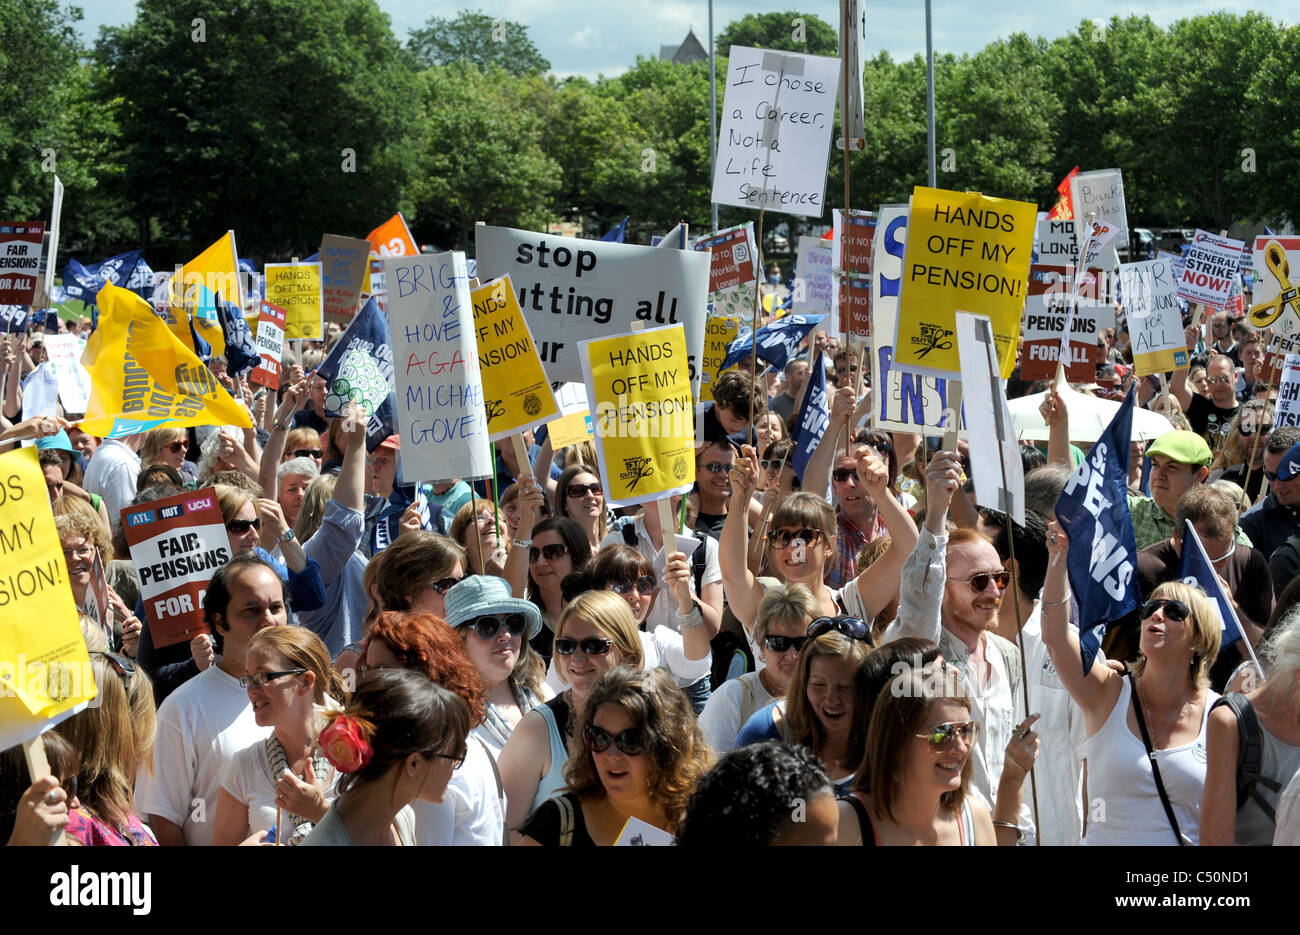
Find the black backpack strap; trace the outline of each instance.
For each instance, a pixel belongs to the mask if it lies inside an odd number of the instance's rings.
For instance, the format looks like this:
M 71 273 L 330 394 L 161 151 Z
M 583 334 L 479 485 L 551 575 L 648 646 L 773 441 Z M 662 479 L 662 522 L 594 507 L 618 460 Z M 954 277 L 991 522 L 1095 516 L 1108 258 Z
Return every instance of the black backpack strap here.
M 1127 673 L 1130 679 L 1132 692 L 1131 700 L 1144 745 L 1148 755 L 1160 799 L 1179 846 L 1185 846 L 1186 843 L 1180 830 L 1161 777 L 1157 758 L 1150 739 L 1137 689 L 1136 682 L 1131 673 Z
M 702 581 L 706 566 L 707 535 L 699 532 L 693 533 L 699 544 L 692 554 L 692 570 L 696 596 L 702 596 Z
M 842 800 L 848 802 L 854 811 L 858 821 L 862 846 L 876 846 L 874 827 L 871 821 L 870 816 L 865 806 L 857 796 L 853 794 L 844 795 Z
M 1221 706 L 1227 706 L 1236 717 L 1240 739 L 1237 775 L 1237 808 L 1240 809 L 1252 798 L 1271 821 L 1275 821 L 1275 810 L 1257 789 L 1259 785 L 1276 792 L 1280 790 L 1281 784 L 1261 774 L 1263 738 L 1262 731 L 1256 712 L 1245 694 L 1233 692 L 1220 698 L 1211 709 Z

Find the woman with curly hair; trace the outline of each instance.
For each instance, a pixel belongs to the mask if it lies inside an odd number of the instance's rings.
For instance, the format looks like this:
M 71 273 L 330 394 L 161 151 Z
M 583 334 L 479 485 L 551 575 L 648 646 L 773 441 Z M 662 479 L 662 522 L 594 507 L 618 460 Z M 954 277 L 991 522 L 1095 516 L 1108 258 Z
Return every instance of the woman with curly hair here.
M 361 673 L 390 666 L 414 670 L 459 696 L 468 705 L 470 730 L 475 734 L 482 729 L 486 713 L 485 684 L 455 631 L 434 615 L 417 612 L 384 612 L 373 622 L 363 647 Z M 414 804 L 417 843 L 427 846 L 474 845 L 498 846 L 504 843 L 505 806 L 491 750 L 476 736 L 468 737 L 465 765 L 454 772 L 443 801 L 437 804 L 421 801 Z
M 674 834 L 685 814 L 686 803 L 699 780 L 710 767 L 712 758 L 687 699 L 666 672 L 620 666 L 610 671 L 595 685 L 578 719 L 575 737 L 579 741 L 564 770 L 568 791 L 544 803 L 520 828 L 525 843 L 537 846 L 611 846 L 632 816 Z
M 337 785 L 339 796 L 303 843 L 308 846 L 416 845 L 415 818 L 411 805 L 417 799 L 434 803 L 442 802 L 454 770 L 464 762 L 470 722 L 469 708 L 460 696 L 432 682 L 422 673 L 397 667 L 368 671 L 343 711 L 329 714 L 329 725 L 321 732 L 319 743 L 330 763 L 343 774 Z

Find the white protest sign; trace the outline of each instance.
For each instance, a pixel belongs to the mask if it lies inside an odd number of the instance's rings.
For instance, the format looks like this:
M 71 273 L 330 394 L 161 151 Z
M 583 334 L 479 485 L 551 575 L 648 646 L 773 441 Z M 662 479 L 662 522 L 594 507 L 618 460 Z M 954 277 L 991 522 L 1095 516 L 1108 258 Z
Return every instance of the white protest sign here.
M 834 288 L 832 274 L 832 242 L 816 237 L 801 235 L 798 240 L 794 285 L 792 298 L 793 302 L 792 313 L 806 315 L 831 314 L 834 300 Z
M 50 367 L 56 377 L 64 409 L 68 413 L 86 413 L 91 386 L 89 374 L 80 362 L 81 350 L 78 336 L 74 334 L 55 334 L 45 336 L 45 345 Z
M 577 343 L 631 330 L 635 321 L 652 325 L 684 324 L 692 390 L 699 396 L 699 369 L 704 342 L 710 262 L 708 253 L 592 241 L 480 224 L 475 229 L 479 279 L 484 282 L 509 275 L 549 379 L 553 382 L 583 382 Z
M 736 46 L 730 49 L 712 192 L 713 203 L 815 217 L 824 215 L 823 199 L 840 74 L 839 59 Z
M 892 366 L 899 296 L 903 267 L 909 206 L 905 204 L 882 205 L 877 214 L 877 223 L 872 253 L 872 332 L 876 337 L 876 344 L 869 354 L 872 386 L 875 390 L 873 426 L 882 431 L 923 432 L 927 429 L 936 430 L 943 426 L 947 403 L 947 382 L 945 378 L 913 374 Z
M 64 186 L 56 173 L 54 180 L 52 209 L 49 230 L 49 246 L 46 270 L 44 280 L 44 292 L 47 298 L 51 295 L 53 290 L 60 234 L 61 214 L 64 195 Z M 85 412 L 83 409 L 70 411 Z
M 1300 355 L 1293 354 L 1287 356 L 1281 370 L 1276 408 L 1273 423 L 1275 427 L 1288 426 L 1300 426 L 1300 373 Z
M 1177 283 L 1177 295 L 1190 303 L 1199 303 L 1215 309 L 1223 308 L 1233 288 L 1245 242 L 1220 236 L 1198 229 L 1185 259 L 1184 270 Z
M 467 270 L 464 253 L 458 252 L 386 257 L 383 261 L 388 289 L 388 310 L 396 384 L 396 420 L 402 440 L 402 477 L 406 482 L 489 476 L 492 470 Z
M 1000 368 L 991 324 L 987 316 L 977 316 L 958 311 L 955 317 L 960 360 L 964 410 L 966 414 L 966 428 L 971 438 L 987 439 L 997 444 L 971 444 L 969 451 L 977 505 L 1008 514 L 1023 527 L 1025 506 L 1023 467 L 1019 446 L 1000 378 Z
M 58 378 L 48 362 L 43 362 L 32 371 L 22 384 L 22 416 L 24 420 L 37 416 L 51 416 L 56 414 L 59 392 Z
M 1188 368 L 1188 356 L 1181 312 L 1176 295 L 1174 275 L 1168 259 L 1160 258 L 1121 266 L 1119 271 L 1121 292 L 1130 330 L 1130 343 L 1137 375 L 1143 376 Z
M 1128 236 L 1125 198 L 1121 171 L 1117 168 L 1079 173 L 1069 179 L 1075 219 L 1086 221 L 1090 219 L 1105 222 L 1116 228 L 1117 236 Z M 1076 225 L 1076 239 L 1082 244 L 1088 233 L 1086 224 Z

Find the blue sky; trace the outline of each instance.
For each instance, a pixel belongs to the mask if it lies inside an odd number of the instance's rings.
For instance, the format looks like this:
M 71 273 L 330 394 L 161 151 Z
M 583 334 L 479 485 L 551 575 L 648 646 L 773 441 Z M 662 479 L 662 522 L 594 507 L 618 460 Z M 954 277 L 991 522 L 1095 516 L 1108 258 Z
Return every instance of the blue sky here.
M 427 0 L 378 0 L 380 7 L 390 16 L 395 33 L 402 39 L 431 16 L 453 17 L 465 7 L 526 24 L 534 42 L 558 74 L 616 75 L 634 63 L 637 55 L 657 55 L 660 44 L 679 44 L 691 27 L 707 47 L 708 7 L 706 0 L 628 0 L 598 3 L 587 0 L 499 0 L 443 2 Z M 1018 31 L 1050 38 L 1074 30 L 1080 21 L 1145 14 L 1164 27 L 1183 18 L 1222 9 L 1239 14 L 1260 8 L 1273 17 L 1293 24 L 1300 16 L 1300 0 L 1282 0 L 1265 8 L 1262 3 L 1227 0 L 1149 0 L 1143 3 L 1070 0 L 975 0 L 933 0 L 934 45 L 937 52 L 974 52 L 990 42 Z M 924 51 L 925 23 L 923 0 L 866 0 L 868 58 L 885 49 L 898 59 Z M 838 4 L 832 0 L 802 4 L 785 0 L 750 0 L 744 3 L 718 0 L 714 4 L 714 33 L 747 13 L 795 10 L 814 14 L 834 25 L 838 23 Z M 88 40 L 96 36 L 100 25 L 120 25 L 133 19 L 135 0 L 81 0 L 85 15 L 81 31 Z

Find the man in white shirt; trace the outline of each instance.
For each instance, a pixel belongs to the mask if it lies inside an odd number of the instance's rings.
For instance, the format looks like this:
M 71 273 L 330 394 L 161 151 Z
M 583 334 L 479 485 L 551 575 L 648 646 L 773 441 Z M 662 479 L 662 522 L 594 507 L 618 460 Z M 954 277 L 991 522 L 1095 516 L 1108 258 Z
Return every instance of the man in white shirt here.
M 169 695 L 158 711 L 152 775 L 142 772 L 135 798 L 161 845 L 210 845 L 221 777 L 227 763 L 240 751 L 266 737 L 269 729 L 257 726 L 246 691 L 237 681 L 245 674 L 245 658 L 249 640 L 258 629 L 287 623 L 283 585 L 273 569 L 253 553 L 240 553 L 214 575 L 204 598 L 205 617 L 212 630 L 219 661 Z
M 115 525 L 119 520 L 120 510 L 131 503 L 137 492 L 137 482 L 141 464 L 138 453 L 146 436 L 142 433 L 115 439 L 104 438 L 91 461 L 84 475 L 84 489 L 103 498 L 110 519 Z

